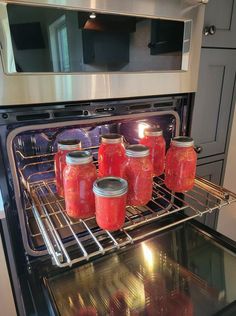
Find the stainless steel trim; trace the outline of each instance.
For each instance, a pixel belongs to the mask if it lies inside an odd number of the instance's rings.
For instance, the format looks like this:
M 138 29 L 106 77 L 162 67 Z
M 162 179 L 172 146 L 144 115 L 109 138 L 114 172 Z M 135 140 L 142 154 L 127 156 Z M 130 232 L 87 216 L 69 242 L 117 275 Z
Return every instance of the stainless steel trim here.
M 175 0 L 169 0 L 168 3 L 161 0 L 150 0 L 146 1 L 138 0 L 130 0 L 122 1 L 112 0 L 108 1 L 104 0 L 97 1 L 79 0 L 63 0 L 59 2 L 55 0 L 26 1 L 9 1 L 9 3 L 15 3 L 32 5 L 51 6 L 72 9 L 80 9 L 139 16 L 168 18 L 176 20 L 182 20 L 186 22 L 186 27 L 192 21 L 192 30 L 190 52 L 187 48 L 183 57 L 182 68 L 185 70 L 177 71 L 173 71 L 122 73 L 71 73 L 67 74 L 63 73 L 15 73 L 13 54 L 9 27 L 8 22 L 6 6 L 7 1 L 0 1 L 0 15 L 1 19 L 0 38 L 3 48 L 1 52 L 2 63 L 0 65 L 0 106 L 8 106 L 20 104 L 29 104 L 63 102 L 82 100 L 121 98 L 154 95 L 159 95 L 196 92 L 198 75 L 204 13 L 205 6 L 196 1 L 189 4 L 189 1 Z
M 6 141 L 7 147 L 7 152 L 9 160 L 10 170 L 11 170 L 15 197 L 18 213 L 22 234 L 23 243 L 26 251 L 29 255 L 36 256 L 46 255 L 48 251 L 37 251 L 32 249 L 29 244 L 27 236 L 27 231 L 25 222 L 24 209 L 22 204 L 20 186 L 15 162 L 14 158 L 14 154 L 12 150 L 13 140 L 19 133 L 30 130 L 36 130 L 50 127 L 51 128 L 68 126 L 79 124 L 81 125 L 91 123 L 98 123 L 98 119 L 100 123 L 107 121 L 107 117 L 102 118 L 98 118 L 87 120 L 88 119 L 76 121 L 61 122 L 36 125 L 25 126 L 17 128 L 10 132 L 8 136 Z M 180 119 L 178 113 L 174 111 L 162 111 L 160 112 L 140 113 L 132 115 L 132 119 L 145 117 L 145 118 L 156 115 L 162 115 L 171 114 L 175 117 L 176 121 L 176 136 L 178 136 L 180 131 Z M 122 119 L 130 117 L 130 113 L 129 115 L 122 115 L 111 117 L 109 117 L 109 121 L 113 121 Z

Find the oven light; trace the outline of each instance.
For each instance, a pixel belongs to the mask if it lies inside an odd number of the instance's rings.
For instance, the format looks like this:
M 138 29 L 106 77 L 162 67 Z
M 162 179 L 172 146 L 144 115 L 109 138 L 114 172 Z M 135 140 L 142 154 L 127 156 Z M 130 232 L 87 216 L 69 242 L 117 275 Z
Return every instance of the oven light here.
M 138 128 L 138 136 L 140 139 L 144 137 L 144 130 L 149 127 L 150 127 L 148 124 L 144 123 L 139 123 Z
M 96 14 L 97 13 L 94 12 L 90 13 L 89 17 L 92 19 L 95 19 L 96 18 Z
M 145 261 L 149 269 L 152 270 L 154 265 L 154 261 L 153 254 L 150 248 L 144 243 L 142 243 L 142 248 L 144 256 Z

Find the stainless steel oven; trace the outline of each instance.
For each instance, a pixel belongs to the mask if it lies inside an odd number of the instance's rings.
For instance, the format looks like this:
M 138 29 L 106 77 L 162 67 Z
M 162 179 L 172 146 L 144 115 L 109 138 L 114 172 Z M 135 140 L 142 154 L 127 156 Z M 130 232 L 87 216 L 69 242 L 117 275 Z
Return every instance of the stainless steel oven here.
M 124 228 L 113 233 L 97 227 L 95 217 L 84 220 L 73 220 L 66 214 L 64 200 L 57 195 L 55 188 L 54 157 L 59 139 L 77 138 L 93 155 L 93 161 L 96 166 L 100 135 L 115 132 L 123 135 L 127 144 L 138 143 L 143 134 L 144 128 L 153 125 L 161 127 L 168 147 L 174 135 L 190 135 L 193 93 L 196 89 L 204 8 L 203 1 L 172 0 L 167 2 L 157 0 L 97 1 L 23 1 L 0 1 L 1 82 L 0 95 L 0 186 L 4 211 L 1 216 L 0 231 L 18 315 L 175 315 L 221 315 L 235 311 L 235 288 L 236 278 L 232 270 L 236 260 L 236 244 L 194 220 L 205 214 L 220 210 L 226 205 L 236 202 L 236 194 L 196 176 L 194 189 L 184 194 L 173 193 L 164 185 L 163 176 L 154 178 L 152 198 L 144 207 L 127 207 Z
M 205 2 L 196 0 L 187 1 L 179 0 L 171 0 L 167 3 L 159 0 L 95 1 L 47 1 L 27 0 L 25 1 L 0 1 L 0 46 L 2 62 L 0 68 L 1 84 L 0 105 L 33 104 L 85 100 L 160 95 L 192 92 L 196 92 Z

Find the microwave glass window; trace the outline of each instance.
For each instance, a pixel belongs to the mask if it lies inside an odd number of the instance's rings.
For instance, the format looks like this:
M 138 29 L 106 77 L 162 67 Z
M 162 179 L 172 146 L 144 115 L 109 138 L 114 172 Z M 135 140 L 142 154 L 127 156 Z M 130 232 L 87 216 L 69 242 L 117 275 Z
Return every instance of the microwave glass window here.
M 186 58 L 189 54 L 191 27 L 191 21 L 180 21 L 153 19 L 142 17 L 126 16 L 111 14 L 104 14 L 93 12 L 78 11 L 8 4 L 7 9 L 16 70 L 18 72 L 126 72 L 176 70 L 186 70 Z

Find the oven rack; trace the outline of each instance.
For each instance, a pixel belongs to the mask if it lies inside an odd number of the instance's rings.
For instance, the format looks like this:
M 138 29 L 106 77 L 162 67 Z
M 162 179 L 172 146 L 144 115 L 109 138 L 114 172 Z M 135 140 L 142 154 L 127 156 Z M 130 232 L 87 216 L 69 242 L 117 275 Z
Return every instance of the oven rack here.
M 202 178 L 196 177 L 194 188 L 190 191 L 184 194 L 175 194 L 166 188 L 162 177 L 155 177 L 153 183 L 153 192 L 151 201 L 146 205 L 141 207 L 127 206 L 126 211 L 126 218 L 124 227 L 120 230 L 115 232 L 110 232 L 99 228 L 94 217 L 82 220 L 76 220 L 69 217 L 66 213 L 64 199 L 57 195 L 54 176 L 53 154 L 45 154 L 43 155 L 25 157 L 22 155 L 24 163 L 19 169 L 20 176 L 25 189 L 24 193 L 29 203 L 26 208 L 28 228 L 29 234 L 33 240 L 41 239 L 44 248 L 51 257 L 53 263 L 59 267 L 63 267 L 70 266 L 83 260 L 88 260 L 93 257 L 98 255 L 102 255 L 113 249 L 117 249 L 189 220 L 217 210 L 236 201 L 236 194 L 218 186 Z M 163 219 L 168 218 L 174 214 L 187 214 L 188 216 L 177 217 L 168 224 L 164 223 Z M 37 225 L 33 228 L 29 225 L 30 219 L 29 213 Z M 155 225 L 146 225 L 155 221 Z

